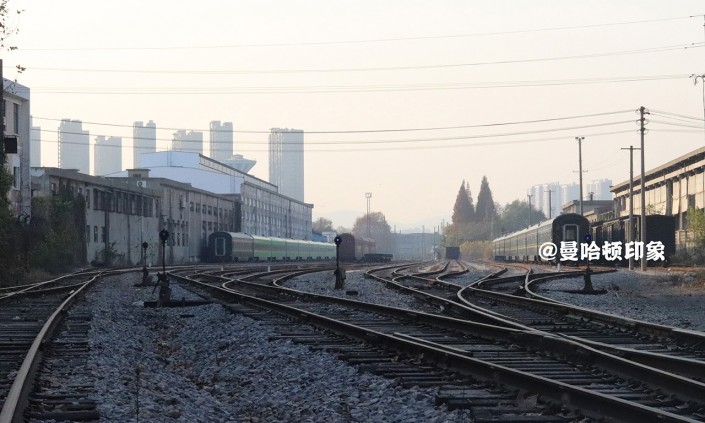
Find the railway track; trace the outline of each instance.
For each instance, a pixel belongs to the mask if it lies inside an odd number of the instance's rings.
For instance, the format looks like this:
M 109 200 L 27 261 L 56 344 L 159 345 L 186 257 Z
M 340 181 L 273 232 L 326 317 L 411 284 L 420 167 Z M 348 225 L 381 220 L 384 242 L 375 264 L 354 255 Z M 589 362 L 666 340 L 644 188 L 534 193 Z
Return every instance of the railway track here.
M 99 418 L 96 401 L 91 396 L 93 375 L 89 374 L 85 365 L 88 351 L 88 331 L 90 326 L 91 312 L 80 300 L 87 289 L 102 276 L 105 272 L 85 272 L 70 275 L 42 283 L 28 285 L 12 290 L 6 290 L 0 300 L 0 397 L 3 401 L 0 413 L 0 423 L 9 423 L 38 420 L 81 421 L 93 421 Z M 83 379 L 83 383 L 62 384 L 69 376 L 75 379 Z
M 441 275 L 430 280 L 428 273 L 402 272 L 391 272 L 386 276 L 374 276 L 392 287 L 408 287 L 408 283 L 399 283 L 404 278 L 414 281 L 412 294 L 426 300 L 444 306 L 447 313 L 463 318 L 520 329 L 546 331 L 646 365 L 700 380 L 705 380 L 705 334 L 623 318 L 558 302 L 535 294 L 531 288 L 537 284 L 558 277 L 569 277 L 582 276 L 584 271 L 544 272 L 536 275 L 527 267 L 513 268 L 512 276 L 498 277 L 502 272 L 497 272 L 464 286 L 443 280 L 442 277 L 453 277 L 464 272 L 437 272 Z M 461 306 L 455 306 L 454 301 L 460 302 Z M 519 273 L 522 268 L 526 274 Z
M 367 343 L 397 354 L 401 351 L 419 356 L 462 377 L 496 382 L 532 393 L 554 404 L 580 409 L 586 415 L 597 417 L 609 416 L 620 421 L 699 421 L 705 420 L 705 384 L 643 366 L 546 333 L 491 326 L 440 316 L 343 299 L 303 293 L 269 285 L 271 276 L 266 285 L 251 283 L 242 279 L 223 283 L 214 283 L 215 277 L 201 275 L 180 278 L 242 307 L 267 309 Z M 204 278 L 209 282 L 198 282 L 192 278 Z M 550 408 L 544 402 L 542 413 Z M 390 361 L 372 356 L 371 360 Z M 293 275 L 288 274 L 278 277 L 282 279 Z
M 538 330 L 557 335 L 640 363 L 700 380 L 705 380 L 705 333 L 697 332 L 620 317 L 543 298 L 527 298 L 523 295 L 531 296 L 533 281 L 556 277 L 544 274 L 535 276 L 527 274 L 522 295 L 517 295 L 516 288 L 517 280 L 500 278 L 481 281 L 459 290 L 457 296 L 465 305 L 495 316 L 502 322 L 514 322 L 516 327 Z

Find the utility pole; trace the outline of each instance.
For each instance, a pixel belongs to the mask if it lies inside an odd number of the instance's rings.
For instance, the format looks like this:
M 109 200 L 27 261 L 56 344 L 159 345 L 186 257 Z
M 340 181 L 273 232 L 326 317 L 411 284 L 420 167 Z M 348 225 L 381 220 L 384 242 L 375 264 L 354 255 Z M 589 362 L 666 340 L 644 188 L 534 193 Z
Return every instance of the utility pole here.
M 645 126 L 646 124 L 645 115 L 651 113 L 643 106 L 639 107 L 640 117 L 640 131 L 641 175 L 640 179 L 641 197 L 641 214 L 640 241 L 645 243 L 647 238 L 646 227 L 646 210 L 645 193 L 646 189 L 645 176 L 645 154 L 644 150 Z M 646 258 L 642 256 L 641 265 L 641 270 L 646 272 L 647 268 Z
M 633 212 L 633 152 L 635 149 L 632 145 L 628 148 L 621 148 L 621 150 L 630 150 L 630 168 L 629 191 L 629 197 L 630 201 L 629 208 L 629 212 L 627 240 L 629 242 L 634 242 L 634 232 L 635 232 Z M 629 270 L 634 270 L 634 260 L 633 256 L 629 258 Z
M 584 137 L 574 137 L 578 141 L 579 151 L 579 188 L 580 192 L 579 205 L 579 209 L 580 215 L 583 215 L 583 182 L 582 178 L 583 178 L 582 164 L 581 143 Z
M 371 192 L 367 192 L 365 195 L 367 200 L 367 217 L 366 215 L 367 221 L 367 237 L 369 238 L 371 237 L 370 228 L 370 201 L 372 194 Z
M 0 82 L 1 86 L 0 91 L 0 112 L 1 110 L 0 119 L 0 170 L 4 167 L 5 161 L 5 155 L 4 151 L 5 145 L 4 139 L 5 135 L 5 128 L 4 91 L 3 61 L 4 60 L 0 59 Z M 0 195 L 4 195 L 6 193 L 0 193 Z
M 531 202 L 532 194 L 528 194 L 527 192 L 528 202 L 528 226 L 531 226 Z
M 703 102 L 703 109 L 704 123 L 705 121 L 705 74 L 699 75 L 693 74 L 689 77 L 693 79 L 694 86 L 695 85 L 697 85 L 698 81 L 699 78 L 703 86 L 702 94 Z

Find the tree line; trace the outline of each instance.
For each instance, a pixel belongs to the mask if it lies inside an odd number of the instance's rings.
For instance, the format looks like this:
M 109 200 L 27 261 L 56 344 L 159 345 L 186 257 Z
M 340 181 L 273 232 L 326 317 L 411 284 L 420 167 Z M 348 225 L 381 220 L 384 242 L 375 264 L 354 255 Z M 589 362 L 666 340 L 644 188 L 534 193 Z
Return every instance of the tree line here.
M 516 200 L 503 206 L 494 202 L 488 179 L 483 175 L 476 203 L 473 202 L 473 198 L 469 183 L 463 180 L 455 200 L 451 222 L 443 231 L 444 239 L 442 243 L 446 246 L 460 246 L 466 257 L 472 256 L 487 258 L 491 255 L 491 240 L 504 234 L 528 227 L 530 217 L 532 223 L 547 219 L 541 211 L 529 206 L 528 202 Z
M 86 252 L 86 242 L 84 229 L 86 225 L 85 200 L 81 195 L 75 195 L 70 187 L 62 187 L 57 194 L 51 197 L 32 199 L 32 216 L 26 219 L 13 216 L 8 194 L 12 186 L 12 176 L 5 168 L 4 163 L 0 163 L 0 256 L 3 264 L 0 268 L 0 285 L 13 285 L 23 281 L 29 272 L 39 270 L 53 273 L 71 271 L 77 266 L 85 264 Z

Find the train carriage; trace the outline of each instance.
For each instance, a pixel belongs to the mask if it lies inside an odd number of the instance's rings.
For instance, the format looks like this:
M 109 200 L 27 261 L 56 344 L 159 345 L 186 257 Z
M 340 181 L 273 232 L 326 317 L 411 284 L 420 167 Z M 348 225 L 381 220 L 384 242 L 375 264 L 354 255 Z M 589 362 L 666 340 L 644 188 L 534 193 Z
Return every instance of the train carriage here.
M 349 262 L 362 261 L 367 254 L 376 254 L 376 244 L 375 240 L 364 237 L 356 237 L 349 233 L 339 234 L 341 241 L 339 249 L 339 259 L 344 262 Z
M 327 243 L 258 236 L 241 233 L 219 232 L 213 232 L 208 238 L 205 261 L 216 262 L 278 261 L 297 260 L 329 260 L 335 258 L 335 245 Z
M 546 242 L 551 242 L 559 248 L 556 260 L 561 260 L 560 251 L 561 241 L 574 241 L 581 242 L 584 236 L 589 233 L 589 223 L 585 217 L 574 213 L 568 213 L 527 228 L 501 237 L 493 240 L 493 249 L 496 260 L 507 261 L 540 262 L 545 261 L 539 254 L 539 247 Z
M 609 260 L 601 255 L 595 262 L 607 264 L 619 264 L 626 265 L 627 260 L 624 257 L 624 249 L 626 244 L 629 240 L 629 218 L 625 216 L 614 219 L 593 223 L 590 228 L 593 240 L 600 248 L 607 242 L 618 243 L 622 246 L 621 260 Z M 646 215 L 646 236 L 645 245 L 651 242 L 661 242 L 664 247 L 664 255 L 667 263 L 676 250 L 675 243 L 675 217 L 662 215 Z M 632 223 L 634 236 L 633 241 L 641 241 L 641 217 L 634 214 Z
M 252 235 L 254 245 L 253 248 L 253 256 L 252 261 L 269 261 L 271 256 L 271 239 L 263 236 Z
M 250 261 L 254 254 L 253 245 L 253 238 L 249 235 L 241 233 L 215 232 L 209 235 L 208 246 L 207 260 L 213 262 L 231 262 Z

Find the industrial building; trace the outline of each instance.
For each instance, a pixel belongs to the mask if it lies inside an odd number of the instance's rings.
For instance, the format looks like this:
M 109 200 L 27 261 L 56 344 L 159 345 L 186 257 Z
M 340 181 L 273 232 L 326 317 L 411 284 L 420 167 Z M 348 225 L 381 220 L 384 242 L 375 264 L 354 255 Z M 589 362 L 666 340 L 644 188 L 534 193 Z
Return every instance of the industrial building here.
M 146 262 L 154 264 L 160 262 L 160 246 L 158 232 L 165 227 L 171 235 L 167 244 L 166 255 L 166 264 L 177 264 L 201 261 L 208 235 L 215 231 L 239 231 L 240 206 L 239 195 L 217 194 L 193 187 L 189 184 L 162 178 L 151 178 L 147 169 L 130 170 L 129 177 L 111 178 L 87 175 L 74 170 L 54 168 L 33 168 L 32 173 L 32 190 L 35 197 L 55 195 L 63 187 L 69 187 L 76 194 L 82 195 L 86 202 L 86 223 L 85 234 L 88 262 L 134 265 L 142 261 L 142 243 L 148 243 Z M 106 254 L 112 257 L 106 261 Z
M 219 194 L 235 194 L 241 196 L 242 212 L 240 224 L 243 232 L 255 235 L 307 240 L 311 239 L 313 205 L 283 194 L 277 186 L 227 165 L 197 153 L 187 152 L 168 151 L 141 155 L 140 160 L 140 168 L 149 169 L 151 177 L 160 177 L 178 181 L 191 183 L 194 187 Z M 125 172 L 119 176 L 128 176 Z
M 688 231 L 687 212 L 689 208 L 697 208 L 701 209 L 705 207 L 705 146 L 646 172 L 644 176 L 646 213 L 667 215 L 676 217 L 676 248 L 689 248 L 692 235 Z M 629 180 L 613 185 L 611 191 L 614 195 L 615 210 L 616 216 L 628 216 L 630 200 Z M 642 186 L 640 176 L 635 175 L 634 179 L 633 200 L 633 210 L 635 214 L 641 214 L 641 202 L 640 198 Z
M 3 78 L 3 100 L 5 132 L 5 140 L 0 140 L 4 145 L 3 150 L 6 157 L 5 166 L 6 170 L 13 178 L 12 186 L 8 194 L 12 215 L 21 218 L 28 218 L 31 214 L 30 169 L 31 146 L 30 139 L 30 91 L 28 87 Z

